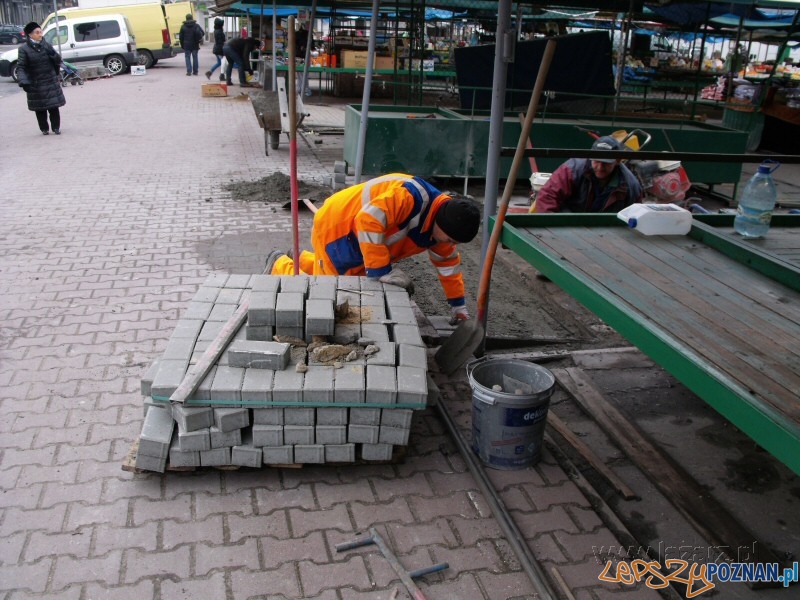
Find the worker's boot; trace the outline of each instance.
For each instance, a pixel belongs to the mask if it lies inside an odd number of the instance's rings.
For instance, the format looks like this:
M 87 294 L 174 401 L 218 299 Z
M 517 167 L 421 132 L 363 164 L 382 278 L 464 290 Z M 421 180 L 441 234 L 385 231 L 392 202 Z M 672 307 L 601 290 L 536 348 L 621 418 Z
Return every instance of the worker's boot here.
M 271 274 L 273 269 L 276 262 L 280 257 L 285 255 L 285 253 L 281 251 L 274 250 L 268 254 L 265 263 L 265 268 L 264 273 L 268 275 Z

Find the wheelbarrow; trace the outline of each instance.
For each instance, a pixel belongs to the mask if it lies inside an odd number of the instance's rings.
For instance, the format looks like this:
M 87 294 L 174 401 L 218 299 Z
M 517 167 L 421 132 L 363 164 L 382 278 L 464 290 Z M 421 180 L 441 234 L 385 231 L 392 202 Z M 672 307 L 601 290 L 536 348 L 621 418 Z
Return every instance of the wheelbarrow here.
M 277 83 L 277 91 L 257 89 L 249 89 L 248 93 L 260 127 L 264 130 L 264 143 L 265 155 L 269 156 L 269 149 L 277 150 L 279 146 L 281 133 L 289 134 L 290 128 L 288 113 L 288 99 L 285 78 L 279 77 Z M 307 114 L 299 94 L 296 98 L 297 126 L 299 127 Z

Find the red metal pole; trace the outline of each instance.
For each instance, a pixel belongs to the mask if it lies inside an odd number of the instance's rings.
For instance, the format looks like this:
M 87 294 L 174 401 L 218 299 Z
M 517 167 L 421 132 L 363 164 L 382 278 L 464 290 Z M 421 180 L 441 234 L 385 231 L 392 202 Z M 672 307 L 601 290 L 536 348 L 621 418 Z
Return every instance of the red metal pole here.
M 295 79 L 296 71 L 295 56 L 296 52 L 295 45 L 295 16 L 290 16 L 288 22 L 288 80 L 287 84 L 290 128 L 289 134 L 290 164 L 290 185 L 294 266 L 294 275 L 299 275 L 299 215 L 297 169 L 297 147 L 296 132 L 297 128 L 296 109 L 296 90 Z

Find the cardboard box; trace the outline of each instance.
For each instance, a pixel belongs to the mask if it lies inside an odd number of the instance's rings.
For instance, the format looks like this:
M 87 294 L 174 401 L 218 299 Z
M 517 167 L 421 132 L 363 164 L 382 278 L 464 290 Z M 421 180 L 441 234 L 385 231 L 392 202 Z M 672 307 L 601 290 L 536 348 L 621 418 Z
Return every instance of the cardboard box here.
M 369 52 L 367 51 L 362 51 L 346 50 L 341 52 L 342 56 L 342 68 L 361 69 L 366 69 Z
M 394 70 L 394 58 L 390 56 L 376 56 L 374 60 L 374 69 L 389 70 Z
M 201 89 L 202 93 L 202 97 L 227 97 L 227 84 L 223 83 L 203 83 Z
M 135 65 L 131 66 L 130 71 L 131 75 L 136 76 L 141 76 L 146 74 L 146 70 L 145 66 L 138 65 Z

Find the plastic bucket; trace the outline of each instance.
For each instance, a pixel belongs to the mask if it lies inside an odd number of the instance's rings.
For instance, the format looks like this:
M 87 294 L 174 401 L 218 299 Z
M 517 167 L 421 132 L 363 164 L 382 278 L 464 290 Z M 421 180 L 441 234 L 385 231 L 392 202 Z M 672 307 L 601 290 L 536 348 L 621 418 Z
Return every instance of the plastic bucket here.
M 531 466 L 540 460 L 549 401 L 555 387 L 555 377 L 548 369 L 526 361 L 511 359 L 489 359 L 471 362 L 466 367 L 472 391 L 472 449 L 486 466 L 503 470 L 521 469 Z

